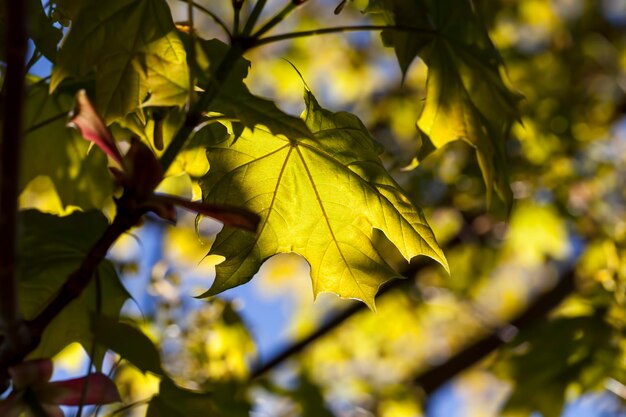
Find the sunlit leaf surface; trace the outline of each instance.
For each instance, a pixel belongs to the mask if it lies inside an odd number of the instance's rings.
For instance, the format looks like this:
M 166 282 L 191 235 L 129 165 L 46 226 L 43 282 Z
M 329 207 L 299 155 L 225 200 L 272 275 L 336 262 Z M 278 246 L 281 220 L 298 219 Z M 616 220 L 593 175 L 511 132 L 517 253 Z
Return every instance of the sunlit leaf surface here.
M 63 43 L 53 70 L 50 89 L 54 91 L 62 81 L 69 77 L 85 77 L 95 69 L 96 95 L 96 104 L 107 124 L 139 109 L 142 104 L 168 106 L 183 105 L 188 96 L 189 76 L 184 47 L 175 29 L 169 9 L 164 0 L 143 1 L 139 0 L 115 0 L 104 2 L 90 2 L 84 6 Z
M 408 260 L 417 255 L 426 255 L 447 266 L 444 256 L 420 210 L 409 201 L 383 167 L 378 156 L 381 151 L 357 117 L 346 112 L 334 113 L 322 109 L 309 91 L 305 93 L 307 110 L 304 118 L 316 139 L 287 140 L 257 128 L 254 133 L 247 131 L 234 143 L 229 138 L 208 147 L 211 169 L 202 184 L 207 202 L 239 202 L 263 216 L 257 236 L 245 235 L 238 231 L 227 228 L 219 234 L 210 253 L 226 256 L 226 261 L 217 267 L 217 278 L 211 289 L 203 295 L 212 295 L 249 281 L 265 259 L 280 252 L 296 252 L 305 257 L 311 266 L 314 293 L 331 292 L 347 298 L 358 298 L 373 307 L 375 294 L 382 283 L 398 275 L 379 254 L 372 243 L 373 227 L 382 230 Z
M 505 150 L 506 141 L 512 125 L 519 117 L 516 106 L 518 98 L 504 83 L 501 73 L 503 62 L 469 1 L 443 0 L 405 0 L 397 1 L 373 0 L 368 7 L 369 11 L 382 13 L 389 24 L 400 26 L 406 30 L 385 30 L 382 34 L 384 43 L 394 48 L 403 73 L 407 71 L 410 64 L 419 55 L 429 67 L 425 103 L 417 124 L 422 134 L 427 135 L 434 146 L 439 148 L 454 140 L 463 139 L 476 148 L 477 155 L 487 188 L 487 200 L 491 201 L 491 191 L 495 188 L 506 203 L 511 204 L 512 196 L 509 186 Z M 419 157 L 425 157 L 427 152 L 420 152 Z

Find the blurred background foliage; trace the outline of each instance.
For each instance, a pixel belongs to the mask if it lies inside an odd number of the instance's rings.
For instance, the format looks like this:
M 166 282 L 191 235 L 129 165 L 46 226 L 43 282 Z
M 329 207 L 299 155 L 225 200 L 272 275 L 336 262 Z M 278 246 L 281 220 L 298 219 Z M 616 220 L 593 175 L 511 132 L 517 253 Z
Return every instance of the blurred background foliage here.
M 302 81 L 290 64 L 295 66 L 326 108 L 355 112 L 385 148 L 384 160 L 391 173 L 425 212 L 450 263 L 450 277 L 438 266 L 426 266 L 400 289 L 387 292 L 377 300 L 377 312 L 361 311 L 272 373 L 248 382 L 254 365 L 324 323 L 347 303 L 323 294 L 314 303 L 306 261 L 294 254 L 278 255 L 264 265 L 251 290 L 228 292 L 223 297 L 200 301 L 190 298 L 208 287 L 220 258 L 205 257 L 220 225 L 184 214 L 176 228 L 148 219 L 146 225 L 117 243 L 111 253 L 133 298 L 123 312 L 144 323 L 143 329 L 160 349 L 166 370 L 180 387 L 191 390 L 212 390 L 234 381 L 245 388 L 254 416 L 530 416 L 626 416 L 626 365 L 624 331 L 626 308 L 626 7 L 621 0 L 481 0 L 474 3 L 506 65 L 506 76 L 513 89 L 523 95 L 521 117 L 505 147 L 514 202 L 510 213 L 496 198 L 488 208 L 481 173 L 470 146 L 462 142 L 450 143 L 416 165 L 412 160 L 420 141 L 416 123 L 424 102 L 427 67 L 418 57 L 403 78 L 392 50 L 383 47 L 378 31 L 341 33 L 270 44 L 245 55 L 253 63 L 246 83 L 253 93 L 272 98 L 291 114 L 302 112 Z M 65 214 L 73 208 L 108 207 L 113 190 L 110 181 L 95 174 L 102 155 L 89 152 L 89 162 L 75 156 L 85 152 L 87 145 L 70 134 L 73 147 L 55 147 L 54 155 L 39 155 L 37 141 L 48 140 L 35 129 L 28 135 L 29 157 L 54 159 L 64 170 L 46 171 L 47 162 L 29 162 L 21 197 L 21 206 Z M 339 0 L 310 0 L 275 29 L 275 33 L 348 25 L 382 23 L 376 15 L 363 15 L 367 0 L 349 1 L 338 16 L 333 13 Z M 508 343 L 428 397 L 414 384 L 417 374 L 439 365 L 472 342 L 494 332 Z M 508 325 L 509 320 L 557 282 L 571 264 L 575 266 L 576 290 L 548 319 L 521 331 Z M 110 355 L 108 363 L 129 407 L 114 415 L 144 415 L 148 398 L 159 391 L 159 380 Z M 209 168 L 202 151 L 191 144 L 173 167 L 163 189 L 174 194 L 199 197 L 197 181 Z M 69 109 L 72 101 L 60 96 L 59 100 L 33 112 L 27 123 L 32 128 L 61 109 Z M 196 30 L 201 37 L 227 39 L 212 21 L 196 11 Z M 197 1 L 230 23 L 233 14 L 230 2 Z M 71 344 L 57 359 L 75 372 L 80 349 Z M 188 15 L 185 2 L 171 0 L 174 20 L 184 25 Z M 381 238 L 380 246 L 395 267 L 403 268 L 401 256 Z M 85 201 L 62 184 L 99 189 Z M 268 1 L 265 19 L 284 6 L 285 0 Z M 280 322 L 261 331 L 248 324 L 266 320 Z M 169 136 L 181 119 L 166 120 L 165 137 Z M 239 415 L 237 407 L 224 407 L 223 415 Z M 29 94 L 39 94 L 36 79 Z M 81 163 L 94 169 L 83 175 Z

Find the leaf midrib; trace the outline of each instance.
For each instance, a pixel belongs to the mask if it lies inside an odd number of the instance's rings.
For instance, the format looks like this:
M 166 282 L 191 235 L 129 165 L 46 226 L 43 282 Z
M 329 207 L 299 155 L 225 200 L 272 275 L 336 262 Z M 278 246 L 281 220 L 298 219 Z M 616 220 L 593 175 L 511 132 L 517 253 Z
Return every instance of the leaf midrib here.
M 295 148 L 305 169 L 312 188 L 326 224 L 332 238 L 333 243 L 335 244 L 345 266 L 365 301 L 368 298 L 361 286 L 350 265 L 346 259 L 336 237 L 332 226 L 331 225 L 322 200 L 320 196 L 311 173 L 299 147 L 299 143 Z M 317 294 L 317 284 L 318 280 L 315 280 L 314 286 L 314 290 Z M 340 279 L 343 279 L 343 275 Z
M 398 211 L 393 203 L 384 195 L 380 193 L 374 185 L 367 181 L 325 152 L 324 151 L 299 141 L 298 146 L 304 147 L 322 157 L 328 160 L 335 165 L 339 166 L 343 170 L 350 175 L 357 177 L 359 183 L 366 185 L 379 199 L 383 199 L 390 206 L 392 210 L 396 212 L 398 216 L 405 225 L 419 235 L 422 240 L 433 250 L 436 252 L 436 249 L 414 229 L 409 221 Z M 414 205 L 410 201 L 409 202 L 413 207 Z M 395 186 L 395 181 L 391 178 Z M 400 228 L 402 229 L 404 234 L 404 228 Z M 403 241 L 406 241 L 403 236 Z

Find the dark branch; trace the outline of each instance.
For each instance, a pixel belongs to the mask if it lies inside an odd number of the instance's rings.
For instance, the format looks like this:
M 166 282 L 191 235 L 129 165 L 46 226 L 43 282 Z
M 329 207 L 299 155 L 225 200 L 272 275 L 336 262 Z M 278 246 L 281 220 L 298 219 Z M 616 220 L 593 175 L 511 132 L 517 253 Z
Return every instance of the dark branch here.
M 0 140 L 0 237 L 0 308 L 0 352 L 3 345 L 11 349 L 20 344 L 22 337 L 22 326 L 17 295 L 17 278 L 16 269 L 17 247 L 17 217 L 20 163 L 24 100 L 25 65 L 27 48 L 26 17 L 26 2 L 6 0 L 3 5 L 6 15 L 6 59 L 7 65 L 0 96 L 0 110 L 2 114 L 2 136 Z M 8 388 L 9 377 L 6 368 L 0 367 L 0 394 Z
M 423 388 L 428 395 L 460 373 L 474 365 L 507 342 L 501 335 L 501 331 L 496 331 L 464 349 L 442 364 L 423 372 L 415 378 L 415 383 Z M 258 366 L 252 371 L 251 378 L 255 379 L 270 371 L 300 353 L 318 339 L 324 336 L 340 326 L 345 321 L 356 314 L 367 309 L 364 303 L 354 302 L 351 306 L 339 313 L 311 334 L 280 352 L 266 363 Z M 524 311 L 511 321 L 509 325 L 519 330 L 526 328 L 543 319 L 569 295 L 571 294 L 574 288 L 574 273 L 571 269 L 562 277 L 557 285 L 530 304 Z M 395 280 L 381 290 L 379 296 L 411 283 L 411 280 Z M 424 262 L 412 264 L 403 272 L 403 276 L 412 277 L 418 274 L 424 266 Z
M 17 216 L 18 184 L 20 167 L 24 98 L 25 65 L 27 46 L 25 2 L 6 0 L 5 4 L 7 28 L 6 41 L 7 67 L 2 88 L 0 105 L 2 112 L 2 137 L 0 141 L 0 218 L 0 269 L 0 325 L 6 339 L 12 339 L 16 336 L 20 321 L 19 308 L 17 298 L 16 258 L 17 254 Z M 0 369 L 0 380 L 4 379 Z
M 470 345 L 456 354 L 440 365 L 423 372 L 415 378 L 415 383 L 421 387 L 428 395 L 465 370 L 473 366 L 507 342 L 499 332 L 495 332 Z M 560 280 L 555 287 L 542 295 L 529 305 L 526 309 L 510 322 L 510 325 L 519 330 L 527 328 L 542 320 L 546 319 L 549 313 L 574 291 L 574 270 L 569 270 Z
M 17 344 L 8 344 L 0 343 L 0 375 L 13 365 L 22 361 L 27 354 L 37 347 L 44 331 L 50 323 L 70 302 L 79 297 L 95 275 L 98 266 L 106 255 L 109 248 L 120 236 L 137 223 L 144 212 L 140 210 L 134 210 L 126 205 L 125 194 L 118 202 L 118 211 L 115 218 L 100 238 L 91 248 L 77 269 L 73 271 L 50 303 L 33 319 L 25 322 L 28 337 L 20 339 Z
M 369 311 L 364 303 L 355 301 L 350 303 L 351 305 L 338 313 L 312 333 L 299 341 L 287 347 L 265 363 L 254 368 L 251 374 L 252 379 L 258 378 L 301 352 L 318 339 L 324 336 L 334 330 L 351 317 L 362 311 Z M 377 296 L 381 297 L 395 289 L 401 288 L 412 284 L 412 279 L 397 279 L 382 287 Z M 409 265 L 409 266 L 401 275 L 411 278 L 418 274 L 429 262 L 422 257 Z

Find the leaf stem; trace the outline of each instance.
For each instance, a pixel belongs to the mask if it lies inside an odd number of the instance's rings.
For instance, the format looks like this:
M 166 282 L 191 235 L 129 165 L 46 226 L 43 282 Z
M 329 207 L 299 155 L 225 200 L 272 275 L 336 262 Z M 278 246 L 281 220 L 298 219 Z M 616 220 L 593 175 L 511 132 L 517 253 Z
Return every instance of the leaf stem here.
M 147 404 L 152 400 L 152 397 L 148 398 L 147 398 L 140 400 L 134 402 L 123 406 L 113 411 L 108 417 L 112 417 L 119 414 L 131 409 L 142 405 Z
M 254 27 L 258 20 L 260 15 L 264 8 L 268 0 L 258 0 L 249 16 L 243 29 L 241 35 L 242 37 L 246 37 L 250 35 Z
M 93 339 L 92 344 L 90 350 L 88 367 L 87 368 L 87 373 L 85 377 L 85 383 L 82 388 L 78 411 L 74 417 L 82 417 L 82 414 L 86 399 L 93 367 L 97 344 Z M 95 273 L 96 293 L 95 301 L 96 305 L 96 313 L 100 316 L 102 309 L 102 285 L 100 273 L 97 269 Z
M 352 26 L 343 26 L 326 28 L 322 28 L 311 30 L 294 32 L 276 35 L 258 39 L 255 41 L 251 47 L 256 47 L 280 41 L 297 38 L 345 32 L 364 31 L 391 30 L 395 31 L 419 33 L 434 35 L 438 32 L 435 29 L 419 28 L 407 26 L 371 25 L 354 25 Z
M 41 58 L 43 56 L 42 53 L 37 50 L 35 50 L 26 65 L 25 69 L 25 73 L 29 73 L 32 68 Z
M 31 133 L 39 129 L 60 119 L 62 119 L 68 117 L 68 112 L 63 112 L 42 121 L 31 126 L 26 129 L 24 133 L 27 134 Z
M 233 9 L 234 18 L 233 27 L 233 32 L 234 36 L 238 36 L 240 28 L 240 14 L 243 4 L 243 0 L 231 0 L 232 5 Z
M 2 137 L 0 141 L 0 234 L 2 238 L 0 242 L 0 329 L 8 339 L 15 338 L 17 329 L 21 321 L 17 296 L 17 279 L 16 268 L 17 246 L 17 234 L 18 184 L 20 169 L 24 98 L 25 64 L 27 45 L 26 22 L 26 2 L 20 1 L 5 1 L 7 27 L 6 38 L 6 54 L 7 64 L 4 81 L 0 95 L 0 106 L 2 113 Z M 0 383 L 3 378 L 2 372 L 0 368 Z M 9 345 L 14 341 L 8 340 Z
M 202 115 L 215 98 L 219 92 L 220 87 L 226 80 L 233 65 L 241 56 L 245 47 L 234 42 L 214 73 L 212 82 L 201 96 L 191 107 L 182 126 L 179 129 L 163 154 L 160 160 L 163 172 L 167 172 L 169 168 L 189 137 L 201 122 Z
M 194 97 L 194 89 L 195 81 L 194 72 L 196 65 L 196 52 L 195 48 L 196 36 L 194 27 L 193 0 L 187 0 L 187 7 L 189 30 L 189 40 L 190 44 L 189 51 L 189 59 L 190 63 L 189 68 L 189 89 L 188 106 L 191 107 Z
M 254 38 L 259 38 L 259 37 L 272 29 L 281 22 L 294 10 L 298 7 L 294 2 L 289 2 L 285 7 L 267 22 L 256 32 L 251 36 Z
M 216 14 L 210 10 L 203 6 L 197 3 L 192 1 L 193 6 L 211 18 L 227 35 L 231 39 L 232 35 L 226 23 Z M 179 0 L 179 1 L 187 3 L 190 0 Z

